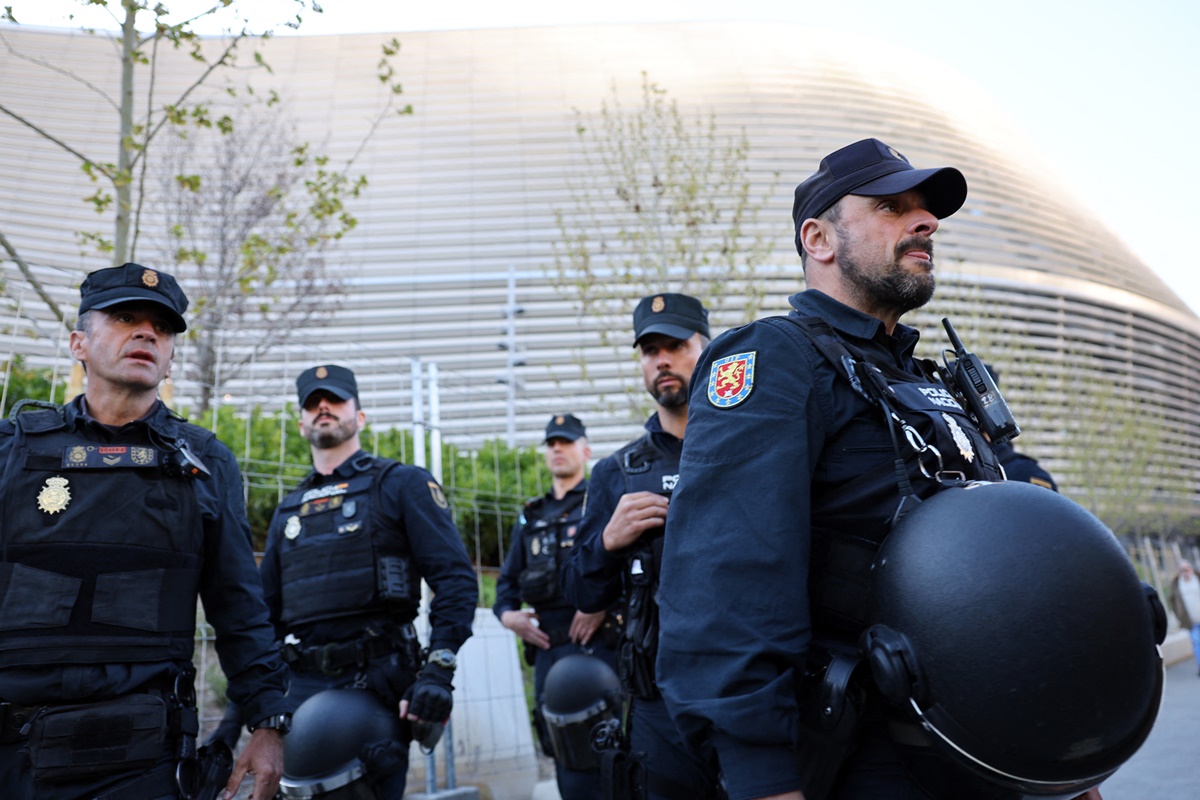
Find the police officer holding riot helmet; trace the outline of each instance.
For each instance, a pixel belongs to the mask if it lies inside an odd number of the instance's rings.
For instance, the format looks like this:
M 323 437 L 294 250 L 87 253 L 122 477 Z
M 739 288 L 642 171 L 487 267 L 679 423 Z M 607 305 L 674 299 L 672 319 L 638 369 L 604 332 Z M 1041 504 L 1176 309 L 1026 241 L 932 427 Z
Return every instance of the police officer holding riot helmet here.
M 217 650 L 231 697 L 241 704 L 254 732 L 225 787 L 232 796 L 247 773 L 255 775 L 254 800 L 273 798 L 282 766 L 282 738 L 291 704 L 285 697 L 286 669 L 274 645 L 251 547 L 236 459 L 211 433 L 182 420 L 157 399 L 157 386 L 170 372 L 176 335 L 186 330 L 187 298 L 171 275 L 131 263 L 90 273 L 82 285 L 79 318 L 70 338 L 71 353 L 87 370 L 86 392 L 63 407 L 41 405 L 0 423 L 0 508 L 0 619 L 0 785 L 9 800 L 97 798 L 135 800 L 185 797 L 195 790 L 197 718 L 192 660 L 197 595 L 217 633 Z
M 679 473 L 679 458 L 687 425 L 688 391 L 696 363 L 709 338 L 708 312 L 696 297 L 666 292 L 641 299 L 633 314 L 634 345 L 639 351 L 645 387 L 655 401 L 656 411 L 645 424 L 646 433 L 601 461 L 594 467 L 580 529 L 579 542 L 562 566 L 561 584 L 568 601 L 583 611 L 601 611 L 623 597 L 626 606 L 623 635 L 619 651 L 619 673 L 632 701 L 629 753 L 643 765 L 650 798 L 715 797 L 719 782 L 713 765 L 701 750 L 684 743 L 669 716 L 654 678 L 658 636 L 658 582 L 665 520 Z M 616 776 L 615 784 L 624 785 L 624 777 Z
M 867 626 L 873 557 L 895 517 L 961 479 L 1001 480 L 1000 468 L 989 444 L 931 364 L 913 358 L 919 332 L 898 322 L 902 315 L 927 303 L 934 291 L 933 237 L 943 219 L 961 208 L 968 192 L 964 176 L 954 168 L 915 169 L 897 150 L 869 138 L 825 156 L 818 171 L 796 188 L 793 218 L 808 289 L 791 297 L 792 313 L 731 330 L 713 342 L 698 362 L 677 490 L 669 507 L 660 592 L 661 632 L 657 677 L 673 716 L 687 741 L 710 741 L 717 753 L 730 798 L 810 798 L 914 800 L 930 797 L 910 778 L 885 728 L 876 694 L 857 667 L 859 637 Z M 879 656 L 886 666 L 913 655 L 901 647 Z M 923 616 L 963 615 L 945 604 Z M 1019 797 L 981 792 L 953 796 Z M 911 686 L 898 680 L 897 701 Z
M 456 528 L 443 490 L 427 470 L 363 453 L 359 436 L 367 417 L 360 407 L 355 377 L 348 368 L 322 364 L 304 371 L 297 380 L 301 432 L 310 442 L 314 471 L 280 503 L 272 519 L 261 571 L 271 619 L 293 675 L 289 695 L 305 711 L 304 701 L 325 689 L 365 688 L 373 692 L 387 709 L 397 710 L 402 720 L 398 741 L 367 742 L 358 754 L 379 797 L 399 797 L 404 792 L 410 739 L 433 744 L 452 709 L 452 682 L 459 649 L 470 635 L 477 598 L 476 575 Z M 421 578 L 433 588 L 428 652 L 422 656 L 412 624 L 418 610 Z M 293 731 L 296 747 L 307 746 L 337 727 L 317 719 L 312 729 Z M 284 775 L 285 796 L 296 777 L 289 768 Z
M 584 473 L 591 453 L 583 423 L 573 414 L 556 414 L 546 423 L 544 443 L 546 464 L 552 475 L 552 488 L 545 494 L 527 502 L 512 532 L 511 545 L 497 582 L 494 610 L 501 623 L 522 638 L 526 660 L 534 669 L 535 717 L 538 735 L 547 754 L 552 755 L 548 733 L 540 715 L 547 673 L 554 664 L 570 655 L 583 653 L 599 658 L 616 670 L 616 653 L 612 646 L 618 633 L 616 618 L 604 610 L 590 614 L 577 610 L 564 599 L 558 585 L 559 565 L 575 542 L 588 484 Z M 556 779 L 562 798 L 600 798 L 601 783 L 595 769 L 572 769 L 573 765 L 556 760 Z M 523 602 L 532 608 L 522 609 Z

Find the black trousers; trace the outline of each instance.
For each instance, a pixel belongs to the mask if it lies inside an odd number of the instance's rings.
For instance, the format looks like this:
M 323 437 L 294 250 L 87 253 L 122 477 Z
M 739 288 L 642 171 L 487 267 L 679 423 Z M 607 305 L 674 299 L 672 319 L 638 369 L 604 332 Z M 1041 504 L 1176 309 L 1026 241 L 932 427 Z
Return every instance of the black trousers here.
M 179 800 L 180 796 L 174 779 L 176 760 L 169 747 L 155 767 L 127 772 L 118 771 L 109 775 L 65 782 L 47 782 L 34 780 L 28 752 L 28 740 L 22 740 L 15 743 L 0 745 L 0 795 L 6 800 L 88 800 L 109 795 L 105 800 Z

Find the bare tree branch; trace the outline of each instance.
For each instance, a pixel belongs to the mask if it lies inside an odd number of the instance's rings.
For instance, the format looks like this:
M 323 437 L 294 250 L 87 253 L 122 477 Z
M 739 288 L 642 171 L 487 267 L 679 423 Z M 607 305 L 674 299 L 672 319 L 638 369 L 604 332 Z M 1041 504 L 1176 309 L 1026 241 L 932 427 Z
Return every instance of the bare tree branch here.
M 15 49 L 4 35 L 0 32 L 0 40 L 8 50 L 14 56 L 57 73 L 86 87 L 91 90 L 105 101 L 115 110 L 119 109 L 118 104 L 105 92 L 99 87 L 84 78 L 69 70 L 64 69 L 42 59 L 29 56 Z
M 77 158 L 85 164 L 95 167 L 104 175 L 112 179 L 113 175 L 104 164 L 94 161 L 40 127 L 4 105 L 0 103 L 0 111 L 22 124 L 28 127 L 41 136 Z
M 46 291 L 44 287 L 4 234 L 0 231 L 0 245 L 8 254 L 11 260 L 16 263 L 23 276 L 30 284 L 38 295 L 61 323 L 66 324 L 66 318 L 63 312 Z

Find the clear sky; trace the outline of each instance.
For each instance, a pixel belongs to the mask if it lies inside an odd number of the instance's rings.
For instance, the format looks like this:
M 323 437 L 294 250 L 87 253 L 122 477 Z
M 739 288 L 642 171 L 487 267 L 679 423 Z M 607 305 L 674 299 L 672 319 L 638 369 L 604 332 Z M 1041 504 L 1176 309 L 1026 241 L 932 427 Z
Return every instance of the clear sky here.
M 1200 3 L 1195 0 L 1043 0 L 886 2 L 882 0 L 610 0 L 598 3 L 575 3 L 559 0 L 450 0 L 440 3 L 404 3 L 397 0 L 323 0 L 324 14 L 307 14 L 301 33 L 355 33 L 624 22 L 753 20 L 791 22 L 864 34 L 921 52 L 976 82 L 1005 108 L 1084 201 L 1106 223 L 1199 314 L 1200 297 L 1200 225 L 1192 215 L 1191 193 L 1200 181 Z M 23 24 L 68 25 L 65 14 L 80 8 L 69 0 L 4 0 Z M 289 16 L 294 6 L 286 0 L 243 0 L 259 25 Z M 164 0 L 174 10 L 200 6 L 196 0 Z

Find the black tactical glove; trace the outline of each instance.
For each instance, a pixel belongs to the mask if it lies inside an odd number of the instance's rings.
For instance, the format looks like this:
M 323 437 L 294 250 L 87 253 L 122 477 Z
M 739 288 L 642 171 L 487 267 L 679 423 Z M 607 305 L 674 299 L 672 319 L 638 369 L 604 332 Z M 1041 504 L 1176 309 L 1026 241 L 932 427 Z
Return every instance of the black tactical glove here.
M 452 685 L 453 671 L 433 664 L 427 664 L 418 674 L 417 679 L 405 693 L 403 699 L 408 701 L 408 714 L 424 721 L 443 723 L 449 718 L 453 706 Z

